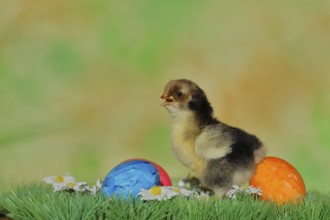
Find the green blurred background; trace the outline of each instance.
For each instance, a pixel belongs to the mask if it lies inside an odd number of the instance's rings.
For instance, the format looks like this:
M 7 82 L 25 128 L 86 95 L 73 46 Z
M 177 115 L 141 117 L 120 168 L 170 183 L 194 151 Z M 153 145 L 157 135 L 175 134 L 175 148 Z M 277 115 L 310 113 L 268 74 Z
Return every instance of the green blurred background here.
M 245 129 L 258 135 L 268 148 L 268 154 L 283 158 L 295 166 L 301 173 L 309 190 L 329 190 L 330 138 L 330 1 L 248 1 L 142 0 L 138 1 L 94 0 L 49 1 L 37 0 L 1 0 L 0 6 L 0 191 L 7 190 L 19 184 L 41 180 L 44 176 L 71 173 L 77 180 L 93 182 L 98 178 L 103 178 L 110 169 L 123 160 L 134 157 L 148 158 L 162 165 L 175 180 L 184 177 L 189 173 L 176 159 L 169 149 L 169 118 L 167 112 L 159 106 L 163 86 L 170 79 L 187 78 L 196 82 L 204 89 L 215 109 L 216 116 L 225 122 Z

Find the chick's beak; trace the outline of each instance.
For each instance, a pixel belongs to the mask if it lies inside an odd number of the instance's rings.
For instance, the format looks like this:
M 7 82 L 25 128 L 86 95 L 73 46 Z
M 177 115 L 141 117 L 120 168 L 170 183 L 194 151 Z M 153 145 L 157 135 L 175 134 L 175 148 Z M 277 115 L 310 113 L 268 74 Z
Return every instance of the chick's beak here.
M 160 97 L 161 99 L 165 101 L 161 103 L 161 106 L 166 106 L 170 105 L 173 101 L 173 99 L 167 96 L 163 95 Z

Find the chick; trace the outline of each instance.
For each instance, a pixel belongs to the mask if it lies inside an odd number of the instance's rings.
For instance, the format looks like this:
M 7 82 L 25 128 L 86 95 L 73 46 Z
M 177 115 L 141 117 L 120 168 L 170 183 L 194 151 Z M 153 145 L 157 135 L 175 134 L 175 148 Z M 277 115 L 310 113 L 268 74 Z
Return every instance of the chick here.
M 169 81 L 165 87 L 161 99 L 165 101 L 162 104 L 170 114 L 171 122 L 171 146 L 176 157 L 196 175 L 204 186 L 210 189 L 217 195 L 224 195 L 234 184 L 239 185 L 249 181 L 252 177 L 255 171 L 256 164 L 265 156 L 265 151 L 262 143 L 257 137 L 237 128 L 225 124 L 216 119 L 213 115 L 213 110 L 203 90 L 192 81 L 183 79 Z

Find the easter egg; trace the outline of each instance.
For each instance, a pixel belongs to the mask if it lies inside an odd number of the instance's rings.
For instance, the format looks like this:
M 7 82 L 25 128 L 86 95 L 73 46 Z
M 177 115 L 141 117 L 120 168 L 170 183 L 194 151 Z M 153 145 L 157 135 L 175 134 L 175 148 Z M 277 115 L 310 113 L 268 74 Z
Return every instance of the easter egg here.
M 113 196 L 126 199 L 130 197 L 136 197 L 139 192 L 143 189 L 149 189 L 153 186 L 161 186 L 161 177 L 163 177 L 163 183 L 168 184 L 170 181 L 168 176 L 164 169 L 159 166 L 159 165 L 147 160 L 139 159 L 131 159 L 121 163 L 111 170 L 106 176 L 103 182 L 101 190 L 104 195 L 109 197 L 113 197 Z
M 279 204 L 289 202 L 297 202 L 306 195 L 306 191 L 304 182 L 301 176 L 297 170 L 290 164 L 286 161 L 282 159 L 275 157 L 266 157 L 256 166 L 256 172 L 250 182 L 253 187 L 260 188 L 262 191 L 262 200 L 270 200 L 275 202 Z
M 157 169 L 159 173 L 160 177 L 160 186 L 172 186 L 172 183 L 170 178 L 168 174 L 161 166 L 154 162 L 149 160 L 138 158 L 133 158 L 135 159 L 131 159 L 121 162 L 124 163 L 129 161 L 136 160 L 147 161 L 153 164 Z

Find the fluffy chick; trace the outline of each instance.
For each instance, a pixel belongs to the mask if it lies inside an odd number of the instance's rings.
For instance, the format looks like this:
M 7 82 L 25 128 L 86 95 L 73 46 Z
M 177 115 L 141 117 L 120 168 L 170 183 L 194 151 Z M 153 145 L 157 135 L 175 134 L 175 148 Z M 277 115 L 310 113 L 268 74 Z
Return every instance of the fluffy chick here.
M 171 142 L 172 150 L 180 161 L 192 171 L 201 180 L 202 184 L 213 191 L 218 195 L 223 195 L 235 184 L 240 185 L 250 180 L 254 173 L 256 165 L 265 155 L 265 151 L 263 145 L 257 137 L 237 128 L 225 124 L 216 119 L 213 115 L 213 110 L 203 90 L 192 81 L 183 79 L 169 81 L 165 87 L 161 99 L 165 101 L 162 104 L 169 112 L 171 119 Z

